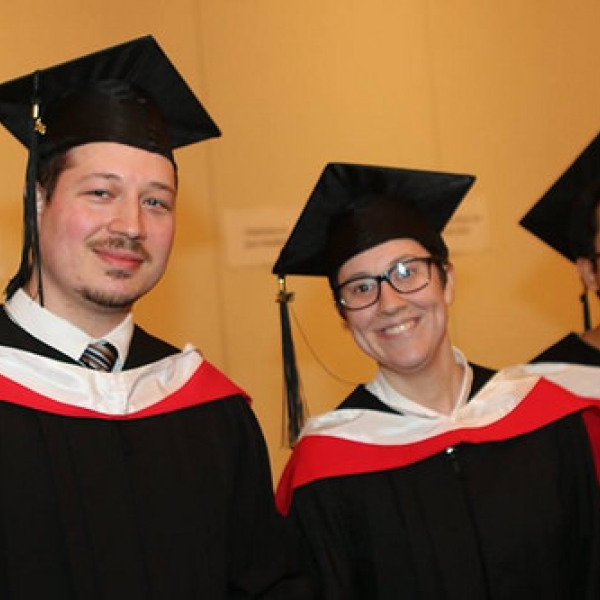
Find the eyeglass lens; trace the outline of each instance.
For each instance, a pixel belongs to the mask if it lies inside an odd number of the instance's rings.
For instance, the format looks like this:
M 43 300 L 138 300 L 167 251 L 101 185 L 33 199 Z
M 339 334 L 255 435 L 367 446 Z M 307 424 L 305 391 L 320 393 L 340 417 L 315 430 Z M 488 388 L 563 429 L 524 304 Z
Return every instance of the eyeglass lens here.
M 354 278 L 342 284 L 338 289 L 339 301 L 346 308 L 353 310 L 365 308 L 377 302 L 380 298 L 382 281 L 386 281 L 397 291 L 404 294 L 416 292 L 427 286 L 430 280 L 431 263 L 435 261 L 430 257 L 400 261 L 392 266 L 389 270 L 378 276 L 367 276 Z

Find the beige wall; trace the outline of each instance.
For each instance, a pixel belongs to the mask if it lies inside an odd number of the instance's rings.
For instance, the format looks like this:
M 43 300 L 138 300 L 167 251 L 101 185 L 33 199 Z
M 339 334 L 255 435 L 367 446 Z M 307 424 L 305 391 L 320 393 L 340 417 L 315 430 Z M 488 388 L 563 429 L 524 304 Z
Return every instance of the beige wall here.
M 452 339 L 471 359 L 496 367 L 525 360 L 565 331 L 580 328 L 579 285 L 572 267 L 517 226 L 517 221 L 600 128 L 600 40 L 597 31 L 600 7 L 596 1 L 523 0 L 303 0 L 185 0 L 107 1 L 92 4 L 70 0 L 3 4 L 0 8 L 0 81 L 143 34 L 154 33 L 223 129 L 223 138 L 180 151 L 181 186 L 178 239 L 169 274 L 154 294 L 140 304 L 137 313 L 142 324 L 178 344 L 190 341 L 250 392 L 269 443 L 276 475 L 288 454 L 280 446 L 281 386 L 276 287 L 268 266 L 230 267 L 225 259 L 221 222 L 224 210 L 283 205 L 299 212 L 326 161 L 349 161 L 471 172 L 479 179 L 465 203 L 481 202 L 489 216 L 487 245 L 479 251 L 457 254 L 458 296 L 452 311 Z M 313 413 L 330 408 L 358 381 L 372 373 L 372 366 L 356 352 L 333 310 L 325 283 L 296 277 L 288 283 L 296 292 L 295 312 L 321 366 L 298 335 L 296 339 L 304 386 Z M 0 194 L 0 276 L 5 282 L 18 261 L 20 209 L 19 204 L 25 153 L 6 133 L 0 134 L 3 185 Z

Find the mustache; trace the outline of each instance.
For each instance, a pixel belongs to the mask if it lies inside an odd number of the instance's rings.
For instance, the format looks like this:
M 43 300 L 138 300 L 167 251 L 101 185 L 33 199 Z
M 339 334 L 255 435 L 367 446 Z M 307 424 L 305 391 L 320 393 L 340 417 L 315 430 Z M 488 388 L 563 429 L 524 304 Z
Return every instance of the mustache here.
M 91 250 L 124 250 L 132 253 L 138 256 L 145 261 L 150 261 L 150 254 L 145 247 L 139 240 L 118 236 L 114 236 L 103 240 L 96 241 L 90 244 Z

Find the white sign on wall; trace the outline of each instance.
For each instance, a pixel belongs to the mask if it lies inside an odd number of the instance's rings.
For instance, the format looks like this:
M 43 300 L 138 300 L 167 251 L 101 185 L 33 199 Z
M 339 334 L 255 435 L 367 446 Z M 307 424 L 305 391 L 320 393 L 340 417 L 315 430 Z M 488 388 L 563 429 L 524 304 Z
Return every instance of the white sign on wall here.
M 222 221 L 227 265 L 233 267 L 271 266 L 275 262 L 295 223 L 298 216 L 298 209 L 265 206 L 246 209 L 225 209 L 222 214 Z M 476 197 L 471 201 L 460 206 L 443 232 L 444 238 L 452 253 L 476 253 L 487 249 L 489 245 L 489 229 L 487 205 L 484 197 Z
M 227 264 L 233 267 L 240 267 L 272 265 L 278 257 L 280 251 L 287 239 L 298 216 L 298 209 L 275 207 L 258 207 L 247 209 L 228 209 L 223 211 L 222 218 Z
M 452 254 L 478 253 L 489 248 L 489 218 L 486 198 L 473 194 L 464 205 L 460 205 L 443 232 L 444 239 Z

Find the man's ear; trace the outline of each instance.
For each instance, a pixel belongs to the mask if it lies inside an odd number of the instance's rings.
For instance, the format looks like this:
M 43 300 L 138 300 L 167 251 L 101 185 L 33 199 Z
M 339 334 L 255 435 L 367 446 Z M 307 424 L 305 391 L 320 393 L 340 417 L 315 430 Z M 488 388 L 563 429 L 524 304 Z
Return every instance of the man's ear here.
M 598 282 L 599 276 L 594 264 L 590 259 L 581 257 L 576 260 L 576 266 L 583 284 L 588 291 L 598 291 Z
M 46 203 L 46 193 L 44 189 L 38 184 L 36 184 L 36 211 L 38 215 L 42 213 Z

